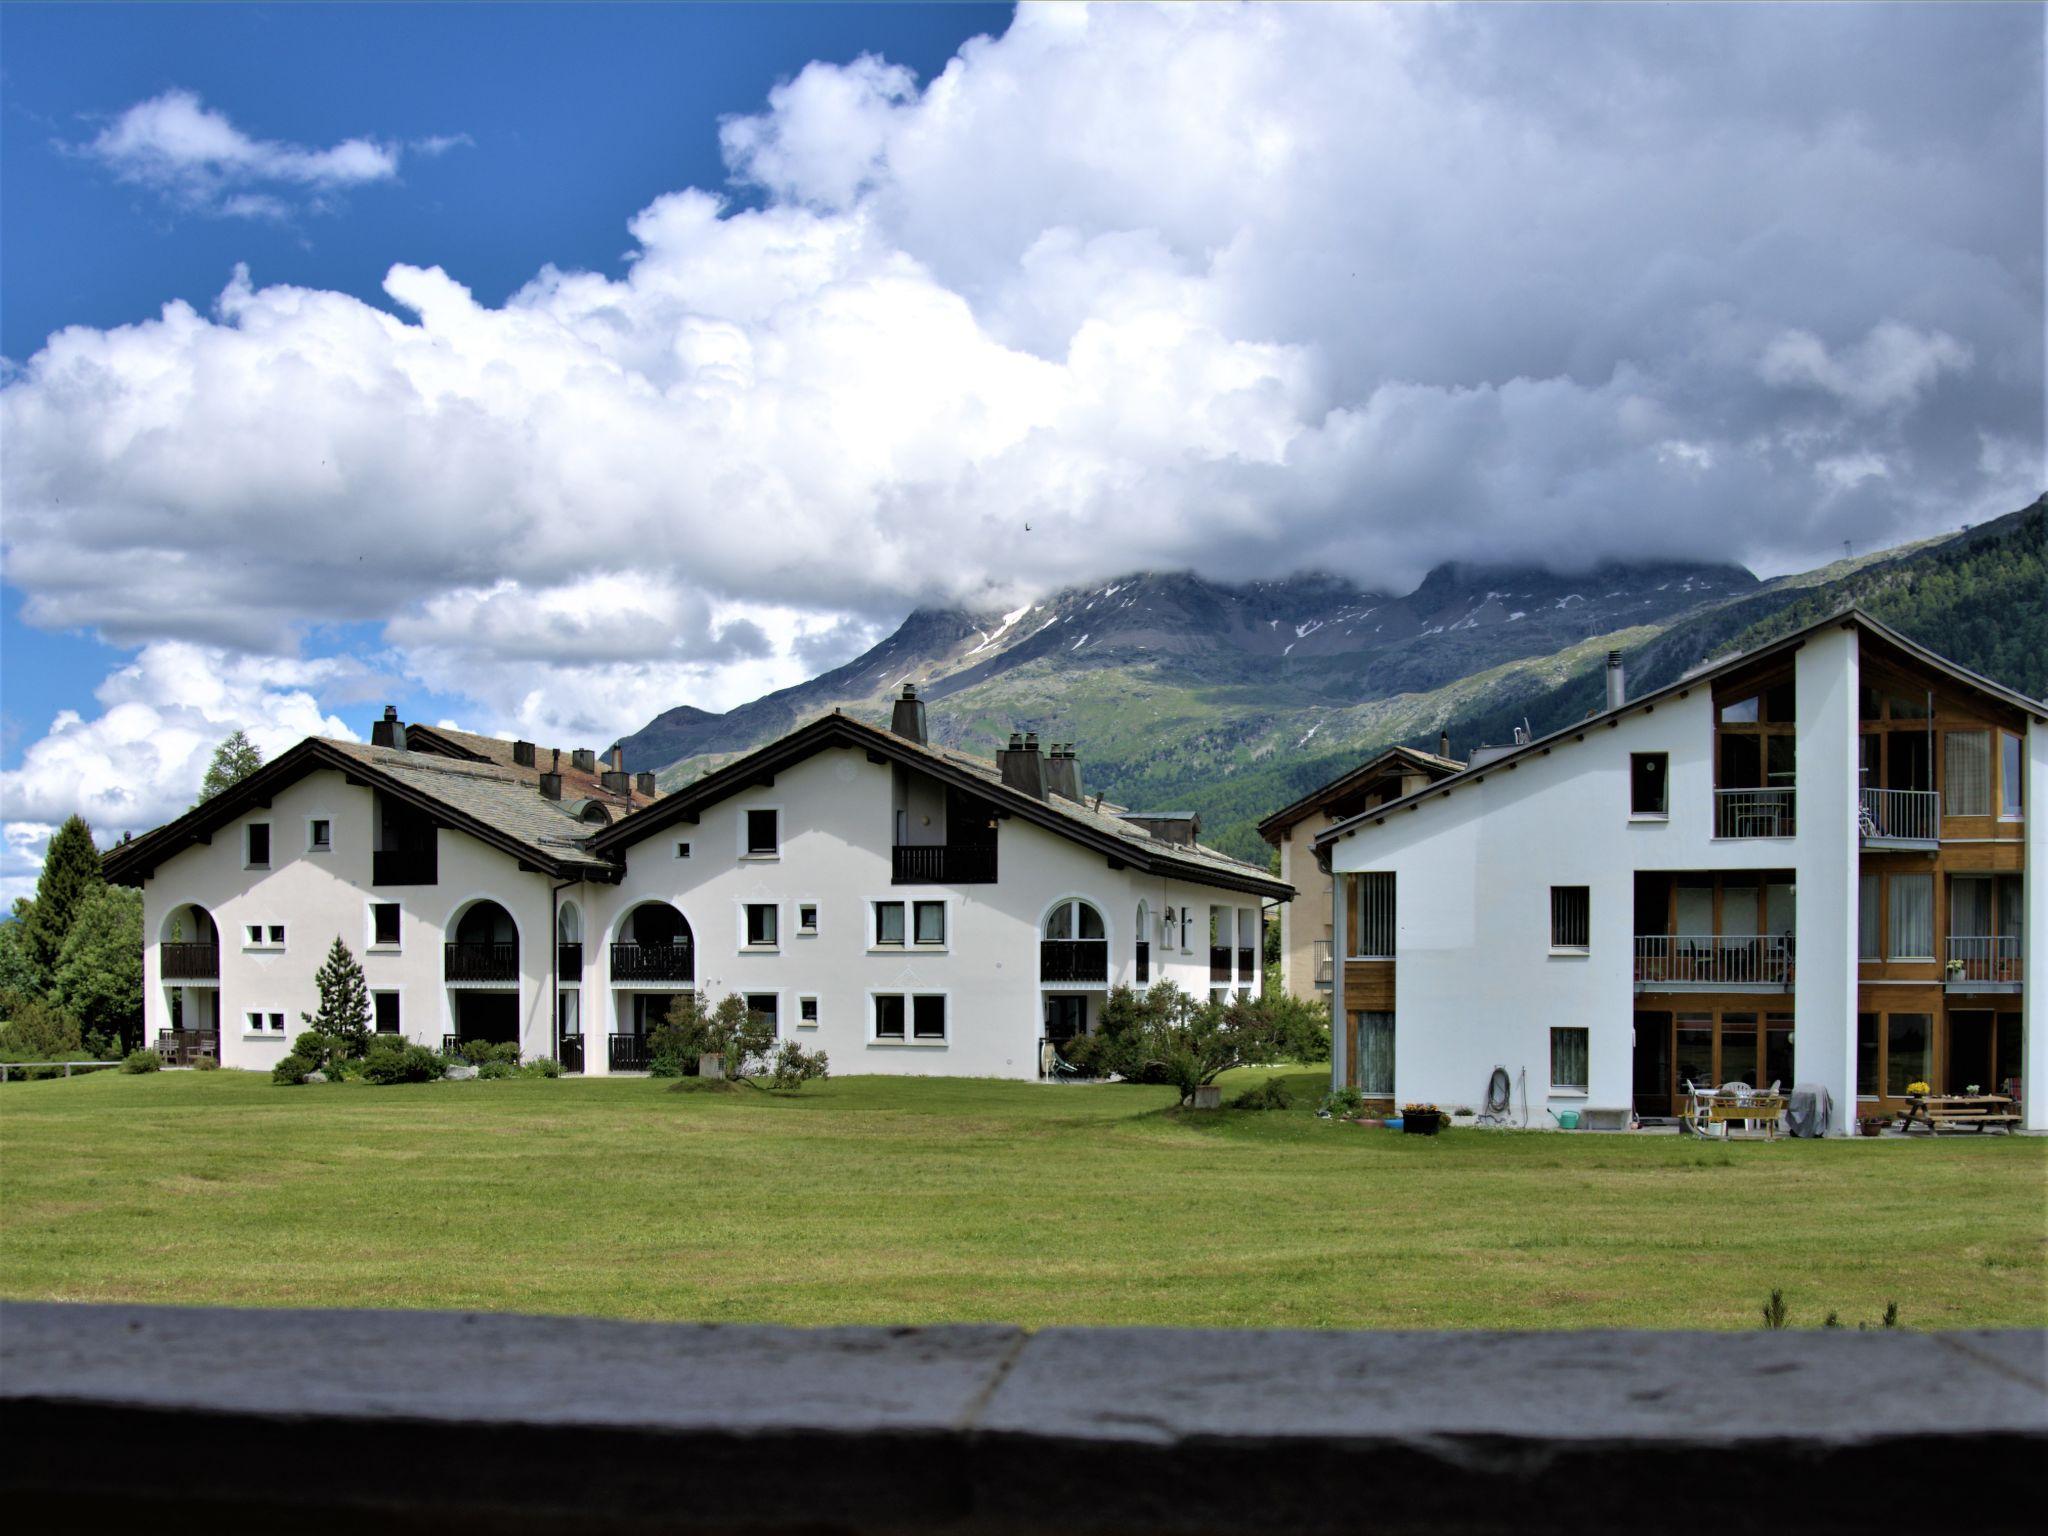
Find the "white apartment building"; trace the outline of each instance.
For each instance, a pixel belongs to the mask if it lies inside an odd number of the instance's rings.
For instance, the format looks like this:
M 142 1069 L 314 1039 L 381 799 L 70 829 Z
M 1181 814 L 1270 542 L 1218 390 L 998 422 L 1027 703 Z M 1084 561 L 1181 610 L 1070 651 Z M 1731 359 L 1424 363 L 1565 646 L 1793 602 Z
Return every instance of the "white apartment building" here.
M 1333 871 L 1332 932 L 1345 938 L 1333 1080 L 1383 1100 L 1478 1106 L 1497 1067 L 1505 1070 L 1537 1126 L 1564 1108 L 1668 1116 L 1688 1083 L 1825 1084 L 1841 1131 L 1858 1114 L 1895 1112 L 1913 1081 L 1943 1092 L 2016 1087 L 2027 1128 L 2048 1130 L 2048 1046 L 2038 979 L 2048 972 L 2042 806 L 2048 805 L 2048 705 L 1968 672 L 1853 609 L 1637 699 L 1624 697 L 1617 655 L 1610 658 L 1608 708 L 1570 727 L 1507 749 L 1475 752 L 1466 768 L 1318 831 L 1315 853 Z
M 362 962 L 380 1030 L 446 1048 L 468 1039 L 508 1040 L 588 1074 L 645 1069 L 648 1035 L 679 993 L 742 994 L 784 1034 L 829 1052 L 834 1072 L 1041 1077 L 1063 1039 L 1094 1028 L 1110 987 L 1169 979 L 1196 993 L 1260 990 L 1260 903 L 1292 894 L 1263 870 L 1200 846 L 1192 816 L 1132 814 L 1083 795 L 1075 753 L 1019 737 L 993 762 L 928 744 L 923 703 L 907 687 L 888 731 L 837 714 L 819 719 L 670 795 L 654 798 L 652 778 L 577 752 L 568 768 L 527 744 L 401 724 L 388 709 L 369 745 L 310 739 L 221 796 L 106 855 L 108 878 L 139 885 L 145 897 L 145 1028 L 180 1060 L 215 1053 L 223 1066 L 268 1069 L 318 1003 L 314 975 L 338 935 Z

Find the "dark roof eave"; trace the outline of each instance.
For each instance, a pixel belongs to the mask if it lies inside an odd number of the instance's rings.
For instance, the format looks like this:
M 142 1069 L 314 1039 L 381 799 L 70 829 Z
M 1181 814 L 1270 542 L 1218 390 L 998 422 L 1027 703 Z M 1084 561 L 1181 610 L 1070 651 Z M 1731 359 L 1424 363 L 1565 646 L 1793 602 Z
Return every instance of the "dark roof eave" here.
M 1426 770 L 1441 769 L 1456 761 L 1397 744 L 1382 751 L 1373 757 L 1311 791 L 1280 810 L 1270 814 L 1258 823 L 1256 829 L 1264 840 L 1277 846 L 1280 834 L 1313 812 L 1319 803 L 1356 779 L 1371 775 L 1392 757 L 1414 762 Z M 1449 772 L 1463 771 L 1461 764 Z

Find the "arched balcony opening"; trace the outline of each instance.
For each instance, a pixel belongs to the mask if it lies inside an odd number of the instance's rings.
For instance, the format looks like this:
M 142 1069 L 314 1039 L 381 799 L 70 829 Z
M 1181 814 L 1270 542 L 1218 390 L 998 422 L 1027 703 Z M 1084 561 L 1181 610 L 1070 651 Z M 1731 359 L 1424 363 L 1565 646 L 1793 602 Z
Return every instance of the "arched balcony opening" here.
M 469 1042 L 505 1043 L 519 1041 L 519 928 L 508 910 L 494 900 L 480 899 L 459 910 L 444 948 L 444 971 L 455 1032 L 444 1038 L 444 1047 L 453 1053 Z
M 219 1059 L 219 1002 L 220 950 L 218 929 L 209 910 L 194 902 L 174 907 L 166 916 L 159 935 L 158 958 L 159 978 L 164 988 L 169 1027 L 159 1029 L 154 1047 L 168 1066 L 192 1066 L 203 1058 Z
M 1100 913 L 1091 903 L 1074 897 L 1056 902 L 1043 919 L 1041 949 L 1041 982 L 1103 986 L 1108 980 L 1106 927 Z

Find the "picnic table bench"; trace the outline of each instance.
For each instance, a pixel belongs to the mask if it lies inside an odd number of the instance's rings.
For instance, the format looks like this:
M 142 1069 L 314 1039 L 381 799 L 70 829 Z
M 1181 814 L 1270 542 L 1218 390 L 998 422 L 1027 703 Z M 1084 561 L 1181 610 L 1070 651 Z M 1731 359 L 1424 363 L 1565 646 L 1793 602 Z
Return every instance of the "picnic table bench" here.
M 1761 1121 L 1764 1127 L 1765 1140 L 1774 1140 L 1779 1121 L 1787 1107 L 1788 1099 L 1783 1093 L 1753 1092 L 1742 1094 L 1715 1093 L 1698 1095 L 1695 1110 L 1695 1123 L 1704 1122 L 1709 1125 L 1745 1121 Z
M 2003 1095 L 1980 1094 L 1976 1095 L 1922 1095 L 1908 1097 L 1906 1110 L 1898 1122 L 1899 1131 L 1909 1132 L 1917 1126 L 1935 1135 L 1943 1131 L 1969 1129 L 1980 1133 L 1989 1127 L 1999 1127 L 2009 1131 L 2019 1126 L 2020 1118 L 2010 1097 Z

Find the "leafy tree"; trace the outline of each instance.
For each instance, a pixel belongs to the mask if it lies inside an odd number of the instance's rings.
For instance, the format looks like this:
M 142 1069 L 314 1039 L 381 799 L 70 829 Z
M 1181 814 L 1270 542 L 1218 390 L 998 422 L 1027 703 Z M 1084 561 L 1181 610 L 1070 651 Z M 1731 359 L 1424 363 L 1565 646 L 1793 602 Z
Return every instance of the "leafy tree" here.
M 1327 1019 L 1318 1008 L 1291 998 L 1218 1001 L 1197 999 L 1169 981 L 1161 981 L 1143 994 L 1121 987 L 1113 990 L 1105 1004 L 1096 1035 L 1062 1048 L 1072 1061 L 1104 1075 L 1113 1072 L 1132 1081 L 1166 1082 L 1180 1089 L 1184 1101 L 1228 1069 L 1289 1059 L 1313 1059 L 1319 1021 L 1321 1051 L 1329 1053 Z
M 741 994 L 729 994 L 713 1008 L 707 1008 L 704 995 L 695 993 L 678 998 L 650 1040 L 650 1071 L 659 1076 L 684 1076 L 690 1062 L 707 1055 L 720 1055 L 727 1079 L 742 1082 L 764 1070 L 774 1070 L 778 1042 L 773 1021 L 749 1009 Z M 818 1074 L 801 1070 L 809 1055 L 801 1053 L 794 1064 L 784 1064 L 784 1074 L 796 1073 L 793 1082 L 801 1082 L 808 1075 L 823 1075 L 823 1055 L 817 1057 Z
M 53 998 L 87 1030 L 121 1040 L 140 1039 L 143 998 L 143 906 L 141 893 L 131 888 L 102 884 L 80 902 L 53 971 Z
M 245 732 L 238 729 L 222 741 L 216 748 L 203 780 L 197 804 L 203 803 L 250 776 L 264 763 L 261 752 L 248 738 Z
M 27 958 L 34 968 L 37 991 L 46 991 L 52 984 L 63 945 L 82 902 L 103 884 L 101 859 L 87 824 L 74 814 L 61 825 L 48 844 L 33 903 L 22 917 Z
M 315 978 L 321 1002 L 316 1013 L 300 1015 L 313 1032 L 333 1038 L 340 1054 L 354 1059 L 364 1056 L 372 1035 L 373 1012 L 364 973 L 342 938 L 338 934 Z M 293 1044 L 296 1053 L 304 1038 Z
M 60 1007 L 44 998 L 16 996 L 8 1006 L 9 1019 L 0 1034 L 0 1042 L 8 1053 L 18 1059 L 55 1060 L 78 1056 L 81 1048 L 81 1037 L 77 1020 Z
M 0 924 L 0 994 L 17 993 L 26 996 L 35 995 L 40 989 L 40 983 L 28 944 L 26 917 L 34 905 L 28 898 L 19 898 L 14 902 L 11 920 Z

